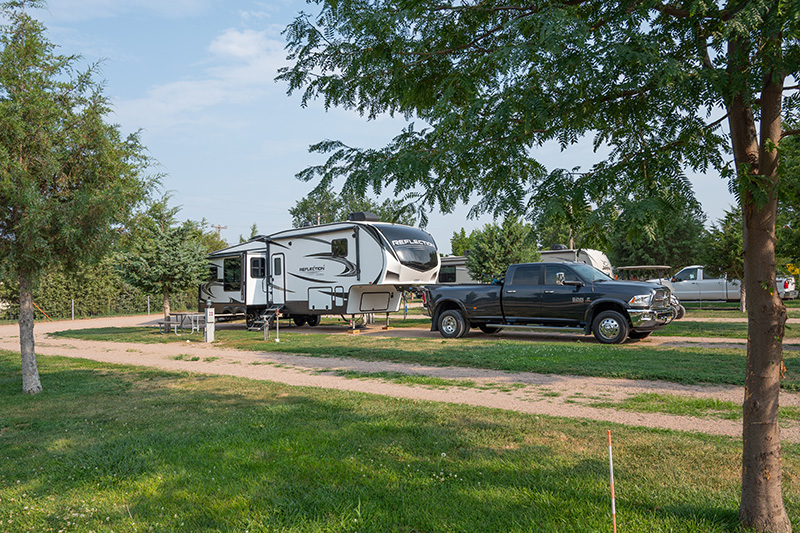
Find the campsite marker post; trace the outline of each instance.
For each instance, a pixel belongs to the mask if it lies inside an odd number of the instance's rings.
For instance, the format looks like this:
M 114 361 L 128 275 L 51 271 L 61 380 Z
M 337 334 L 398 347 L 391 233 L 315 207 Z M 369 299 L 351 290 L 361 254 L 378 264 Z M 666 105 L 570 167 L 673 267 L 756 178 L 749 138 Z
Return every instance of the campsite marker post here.
M 612 447 L 611 442 L 611 433 L 608 429 L 608 443 L 609 453 L 610 475 L 610 480 L 611 502 L 612 512 L 613 532 L 616 533 L 617 530 L 616 525 L 616 516 L 615 503 L 614 486 L 613 463 Z
M 214 308 L 210 306 L 205 309 L 205 319 L 204 340 L 206 343 L 210 343 L 214 342 L 215 328 L 215 313 Z

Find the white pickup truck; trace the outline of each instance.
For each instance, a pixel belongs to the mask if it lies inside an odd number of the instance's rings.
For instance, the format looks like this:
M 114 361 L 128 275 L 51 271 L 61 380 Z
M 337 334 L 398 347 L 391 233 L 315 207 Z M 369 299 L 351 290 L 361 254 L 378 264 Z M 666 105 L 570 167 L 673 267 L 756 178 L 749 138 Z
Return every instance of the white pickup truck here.
M 705 272 L 704 265 L 693 265 L 684 268 L 668 280 L 661 280 L 662 284 L 668 286 L 681 301 L 716 300 L 739 301 L 741 296 L 741 284 L 740 280 L 713 277 Z M 799 295 L 795 287 L 795 279 L 790 276 L 779 276 L 776 280 L 776 288 L 781 298 L 795 298 Z

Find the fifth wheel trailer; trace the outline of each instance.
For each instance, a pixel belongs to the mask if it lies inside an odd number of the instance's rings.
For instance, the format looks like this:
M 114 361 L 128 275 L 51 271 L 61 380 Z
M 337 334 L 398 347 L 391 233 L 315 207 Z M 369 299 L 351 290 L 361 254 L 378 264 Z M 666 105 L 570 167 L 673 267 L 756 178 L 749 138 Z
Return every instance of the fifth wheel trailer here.
M 199 293 L 200 310 L 210 305 L 218 315 L 244 316 L 250 327 L 269 309 L 278 309 L 284 317 L 293 318 L 297 324 L 317 325 L 322 314 L 353 314 L 399 311 L 402 288 L 436 282 L 440 265 L 439 255 L 434 239 L 426 231 L 408 226 L 377 222 L 377 216 L 360 213 L 351 215 L 349 221 L 290 229 L 266 236 L 259 236 L 247 242 L 217 251 L 209 255 L 211 281 L 201 285 Z

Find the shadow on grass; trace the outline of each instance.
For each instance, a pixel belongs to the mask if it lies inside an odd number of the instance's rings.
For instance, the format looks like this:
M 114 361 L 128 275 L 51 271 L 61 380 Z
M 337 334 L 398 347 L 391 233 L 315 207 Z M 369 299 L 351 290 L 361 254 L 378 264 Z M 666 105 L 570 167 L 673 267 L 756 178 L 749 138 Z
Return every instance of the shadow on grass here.
M 16 392 L 20 371 L 8 353 L 0 356 L 0 446 L 3 452 L 0 480 L 19 480 L 0 489 L 3 502 L 21 501 L 8 509 L 28 516 L 28 529 L 63 528 L 65 519 L 89 501 L 94 512 L 78 512 L 87 529 L 235 530 L 350 531 L 505 531 L 522 530 L 607 531 L 609 520 L 606 425 L 529 416 L 507 412 L 292 387 L 239 379 L 162 372 L 51 357 L 39 358 L 45 392 L 32 398 Z M 617 476 L 619 508 L 624 501 L 625 519 L 642 531 L 734 531 L 737 517 L 726 507 L 735 496 L 738 475 L 734 470 L 707 483 L 692 478 L 695 465 L 723 455 L 727 461 L 715 463 L 721 471 L 738 460 L 736 445 L 729 440 L 614 427 L 620 441 Z M 36 495 L 37 511 L 22 511 L 21 492 Z M 686 474 L 664 476 L 664 468 Z

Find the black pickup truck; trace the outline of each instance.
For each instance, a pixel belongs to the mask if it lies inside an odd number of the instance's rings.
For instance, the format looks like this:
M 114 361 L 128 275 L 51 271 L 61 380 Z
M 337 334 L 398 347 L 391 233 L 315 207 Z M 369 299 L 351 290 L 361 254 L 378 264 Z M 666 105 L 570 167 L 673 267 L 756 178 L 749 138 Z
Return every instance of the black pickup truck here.
M 439 331 L 444 338 L 460 338 L 474 326 L 488 334 L 495 333 L 504 328 L 558 327 L 579 328 L 587 335 L 591 333 L 603 344 L 622 343 L 629 338 L 641 339 L 670 322 L 674 316 L 674 311 L 670 305 L 670 292 L 668 288 L 651 283 L 614 280 L 595 268 L 582 263 L 548 263 L 511 264 L 504 279 L 492 284 L 446 285 L 427 286 L 423 290 L 423 300 L 432 320 L 432 331 Z

